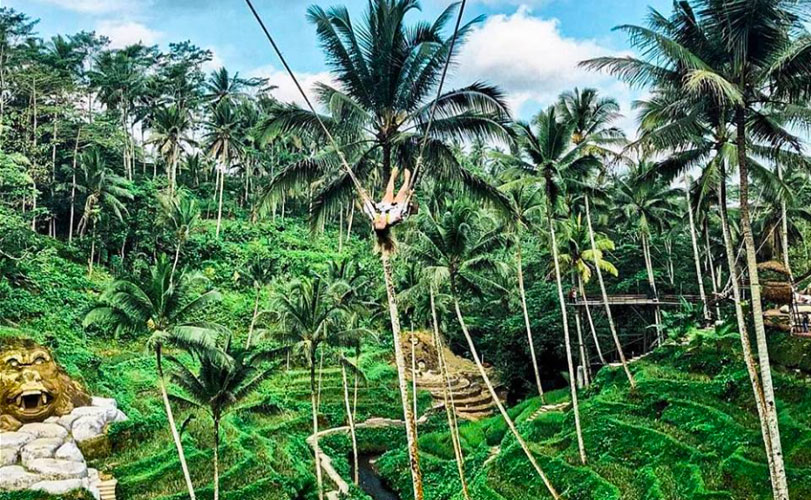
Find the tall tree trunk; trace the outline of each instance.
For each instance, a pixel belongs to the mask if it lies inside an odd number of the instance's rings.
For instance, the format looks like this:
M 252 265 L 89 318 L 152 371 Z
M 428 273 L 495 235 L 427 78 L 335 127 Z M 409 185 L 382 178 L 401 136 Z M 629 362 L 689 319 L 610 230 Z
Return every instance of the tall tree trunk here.
M 430 289 L 430 300 L 432 316 L 432 322 L 434 338 L 434 344 L 437 355 L 437 362 L 443 382 L 443 400 L 446 412 L 450 434 L 454 451 L 457 468 L 462 488 L 463 498 L 466 500 L 470 500 L 470 497 L 464 471 L 464 459 L 462 451 L 455 406 L 450 381 L 447 370 L 447 366 L 444 359 L 444 352 L 438 324 L 433 286 Z
M 51 169 L 51 184 L 50 189 L 52 200 L 56 196 L 54 191 L 56 183 L 56 155 L 58 139 L 58 119 L 54 117 L 53 125 L 51 158 L 52 162 Z M 56 219 L 57 217 L 55 209 L 51 214 L 50 225 L 50 232 L 52 237 L 56 238 Z
M 78 153 L 80 137 L 82 127 L 79 125 L 77 132 L 76 139 L 74 147 L 72 163 L 71 191 L 70 198 L 70 210 L 68 235 L 68 241 L 72 242 L 75 224 L 75 205 L 77 185 L 76 177 L 76 173 L 78 158 Z
M 576 331 L 578 342 L 578 346 L 580 365 L 583 372 L 583 387 L 588 387 L 590 383 L 589 380 L 589 372 L 588 374 L 589 367 L 582 330 L 581 317 L 579 311 L 575 308 L 574 315 L 575 317 Z
M 317 391 L 315 377 L 315 356 L 311 354 L 310 359 L 311 398 L 312 414 L 313 440 L 313 448 L 314 452 L 318 494 L 319 500 L 324 500 L 323 487 L 323 482 L 320 459 L 320 454 L 318 430 L 318 412 Z
M 658 303 L 658 292 L 656 286 L 648 237 L 648 235 L 644 233 L 641 234 L 643 257 L 645 262 L 648 280 L 651 291 L 653 295 L 654 301 Z M 658 344 L 661 345 L 663 338 L 663 333 L 661 329 L 660 309 L 657 303 L 655 307 L 654 316 Z
M 353 462 L 354 467 L 353 480 L 356 486 L 359 484 L 359 470 L 358 449 L 355 429 L 354 416 L 350 404 L 348 385 L 346 369 L 343 363 L 341 363 L 341 368 L 345 405 L 352 444 Z
M 91 247 L 89 260 L 88 267 L 88 276 L 92 278 L 94 258 L 96 243 L 96 221 L 94 217 L 93 222 L 93 227 L 91 235 Z
M 338 243 L 338 253 L 342 252 L 343 248 L 344 241 L 343 226 L 343 204 L 341 204 L 338 213 L 339 219 L 338 224 L 339 228 Z
M 590 308 L 582 277 L 578 274 L 577 278 L 580 296 L 584 302 L 584 307 L 586 316 L 598 356 L 602 365 L 607 364 L 604 356 L 602 352 Z
M 258 308 L 261 290 L 261 287 L 256 287 L 254 305 L 252 319 L 250 324 L 249 329 L 248 335 L 246 341 L 246 349 L 249 349 L 251 345 L 252 337 L 258 313 Z
M 740 286 L 740 279 L 737 267 L 737 256 L 733 246 L 727 210 L 726 191 L 726 178 L 725 169 L 720 166 L 718 193 L 720 214 L 725 253 L 729 270 L 736 318 L 741 342 L 742 353 L 752 388 L 760 423 L 773 491 L 777 497 L 777 492 L 773 454 L 766 413 L 766 404 L 758 371 L 758 365 L 753 355 L 742 305 L 742 300 Z
M 416 340 L 413 334 L 413 323 L 411 329 L 410 341 L 411 345 L 411 373 L 412 383 L 413 411 L 415 422 L 415 438 L 418 439 L 418 423 L 417 421 L 419 417 L 418 410 L 418 403 L 416 363 L 416 355 L 415 351 L 416 345 Z
M 547 213 L 547 217 L 551 239 L 552 254 L 560 308 L 564 333 L 564 340 L 567 357 L 568 369 L 570 380 L 570 390 L 575 422 L 576 433 L 581 464 L 585 465 L 587 462 L 580 421 L 579 408 L 577 397 L 577 391 L 573 360 L 566 307 L 562 284 L 559 262 L 557 243 L 553 219 L 551 213 Z
M 477 368 L 488 390 L 502 417 L 524 453 L 550 493 L 556 500 L 561 498 L 543 471 L 523 438 L 518 431 L 498 396 L 482 363 L 468 330 L 460 309 L 457 295 L 454 289 L 453 294 L 454 306 L 456 314 L 458 320 Z
M 179 459 L 188 491 L 191 500 L 196 500 L 196 497 L 191 479 L 184 452 L 181 439 L 176 425 L 166 389 L 162 364 L 162 348 L 161 344 L 157 344 L 155 350 L 158 373 L 158 382 L 167 417 L 172 435 L 178 454 Z
M 393 272 L 390 260 L 390 249 L 383 247 L 381 251 L 381 260 L 386 287 L 388 304 L 394 342 L 395 360 L 398 372 L 398 383 L 403 409 L 406 432 L 413 491 L 415 500 L 424 500 L 424 495 L 416 435 L 416 419 L 412 412 L 409 404 L 407 382 L 405 376 L 406 370 L 400 336 L 400 325 L 393 276 Z
M 704 226 L 706 245 L 706 250 L 709 270 L 712 282 L 712 290 L 715 303 L 715 319 L 720 321 L 721 317 L 720 307 L 718 301 L 718 281 L 716 275 L 711 243 L 710 242 L 709 231 L 705 221 L 705 228 Z
M 219 420 L 217 417 L 214 421 L 214 450 L 213 454 L 214 480 L 214 500 L 219 500 L 219 454 L 220 434 L 219 436 L 220 426 Z
M 32 80 L 32 101 L 33 125 L 32 129 L 33 133 L 32 138 L 32 155 L 31 157 L 33 169 L 32 176 L 34 186 L 32 192 L 32 219 L 31 230 L 36 232 L 36 215 L 38 191 L 36 185 L 36 152 L 38 141 L 37 131 L 38 127 L 37 95 L 36 84 L 36 80 Z
M 219 171 L 218 204 L 217 219 L 215 237 L 219 238 L 222 217 L 223 197 L 224 188 L 225 170 L 226 166 L 223 164 L 223 169 L 220 173 Z
M 696 230 L 693 214 L 692 204 L 690 198 L 690 189 L 691 183 L 689 177 L 685 175 L 687 213 L 689 221 L 689 225 L 695 266 L 700 298 L 702 302 L 704 319 L 707 324 L 710 320 L 710 314 L 702 276 L 700 260 L 700 254 L 698 246 Z
M 790 263 L 789 253 L 788 230 L 788 226 L 787 209 L 785 197 L 781 197 L 780 203 L 781 207 L 781 241 L 783 261 L 785 267 L 788 272 L 790 280 L 793 282 L 793 275 Z M 783 181 L 783 171 L 781 163 L 777 161 L 777 171 L 778 177 L 781 182 Z
M 170 281 L 173 281 L 173 278 L 176 272 L 177 266 L 179 261 L 179 257 L 181 248 L 181 242 L 182 241 L 178 240 L 175 251 L 174 259 L 173 260 L 173 264 L 170 277 Z
M 175 191 L 177 186 L 177 173 L 178 159 L 179 153 L 177 144 L 173 144 L 172 158 L 170 170 L 169 181 L 169 190 L 170 196 L 174 196 Z
M 631 388 L 635 389 L 636 385 L 635 381 L 628 367 L 623 348 L 617 333 L 610 306 L 608 296 L 601 269 L 599 265 L 598 251 L 596 246 L 590 211 L 590 206 L 589 197 L 585 196 L 585 202 L 586 218 L 594 265 L 601 291 L 602 298 L 609 327 L 621 364 L 630 384 Z
M 757 255 L 750 218 L 748 202 L 748 169 L 746 147 L 746 115 L 742 107 L 736 111 L 738 159 L 739 165 L 741 230 L 744 243 L 750 284 L 751 304 L 762 386 L 765 402 L 765 409 L 773 454 L 775 473 L 775 497 L 781 500 L 789 497 L 779 429 L 776 405 L 765 329 L 757 264 Z
M 515 242 L 516 246 L 516 256 L 518 276 L 518 283 L 523 315 L 534 373 L 537 390 L 542 403 L 544 402 L 544 394 L 541 381 L 539 367 L 535 350 L 528 310 L 525 291 L 522 258 L 522 244 L 520 234 L 516 234 Z
M 353 225 L 354 213 L 355 208 L 354 203 L 350 203 L 350 208 L 347 222 L 346 239 L 347 244 L 350 239 Z
M 781 206 L 781 229 L 780 231 L 783 263 L 787 271 L 792 288 L 791 293 L 794 294 L 793 284 L 794 280 L 790 262 L 788 236 L 788 223 L 786 201 L 784 196 L 781 196 L 780 204 Z M 795 315 L 794 301 L 792 299 L 790 306 L 791 310 L 789 314 L 789 325 L 792 331 L 794 331 Z M 783 182 L 783 171 L 781 163 L 777 161 L 777 172 L 779 180 Z

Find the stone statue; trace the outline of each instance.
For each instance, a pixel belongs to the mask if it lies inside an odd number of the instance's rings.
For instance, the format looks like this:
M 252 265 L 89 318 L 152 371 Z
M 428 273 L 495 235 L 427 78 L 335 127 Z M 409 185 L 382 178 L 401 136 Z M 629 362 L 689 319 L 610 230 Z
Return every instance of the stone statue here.
M 77 407 L 91 405 L 91 396 L 79 383 L 71 379 L 65 371 L 57 365 L 49 350 L 33 341 L 19 338 L 0 338 L 0 431 L 16 431 L 24 424 L 44 421 L 50 417 L 57 417 L 69 414 Z

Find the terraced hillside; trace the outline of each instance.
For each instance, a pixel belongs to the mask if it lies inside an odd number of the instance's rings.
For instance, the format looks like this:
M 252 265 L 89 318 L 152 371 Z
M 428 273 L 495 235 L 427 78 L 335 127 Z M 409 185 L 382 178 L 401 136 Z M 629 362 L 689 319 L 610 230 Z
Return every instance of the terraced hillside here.
M 668 345 L 632 365 L 639 388 L 631 393 L 620 369 L 609 367 L 601 370 L 580 404 L 589 464 L 580 465 L 573 430 L 573 417 L 566 405 L 544 407 L 537 398 L 528 400 L 510 410 L 534 452 L 564 499 L 757 499 L 770 497 L 767 467 L 745 371 L 738 356 L 739 339 L 735 334 L 717 335 L 713 332 L 699 332 L 686 346 Z M 506 429 L 500 416 L 465 424 L 461 429 L 466 457 L 466 469 L 473 499 L 533 499 L 550 497 L 530 467 L 514 439 L 505 433 Z M 811 376 L 809 370 L 811 347 L 806 341 L 775 336 L 774 355 L 781 367 L 775 367 L 775 381 L 780 410 L 780 421 L 792 498 L 811 498 L 811 442 L 801 438 L 811 432 Z M 422 435 L 420 442 L 426 470 L 427 499 L 461 498 L 449 438 L 446 432 Z M 409 486 L 404 451 L 398 450 L 385 454 L 378 463 L 383 476 L 407 499 Z M 559 403 L 565 396 L 559 391 L 547 399 L 547 404 Z
M 315 479 L 311 452 L 305 440 L 311 432 L 309 374 L 306 370 L 292 369 L 287 373 L 282 365 L 279 374 L 268 381 L 257 397 L 248 402 L 238 417 L 228 417 L 223 423 L 223 447 L 220 451 L 222 494 L 225 499 L 287 499 L 300 498 L 314 492 Z M 183 480 L 176 453 L 170 439 L 155 387 L 151 358 L 134 357 L 113 362 L 104 369 L 118 386 L 136 390 L 130 397 L 140 425 L 116 427 L 112 432 L 113 453 L 97 465 L 115 475 L 119 481 L 119 497 L 135 500 L 184 498 Z M 365 355 L 362 360 L 368 380 L 358 388 L 357 419 L 365 419 L 375 416 L 401 418 L 401 406 L 397 397 L 395 372 L 387 364 L 383 353 Z M 211 496 L 211 427 L 204 413 L 189 414 L 181 411 L 177 418 L 180 423 L 191 416 L 183 437 L 193 478 L 202 499 Z M 321 390 L 320 426 L 325 429 L 346 424 L 340 369 L 324 366 Z M 423 410 L 431 404 L 427 393 L 419 400 Z M 144 425 L 151 420 L 155 425 Z

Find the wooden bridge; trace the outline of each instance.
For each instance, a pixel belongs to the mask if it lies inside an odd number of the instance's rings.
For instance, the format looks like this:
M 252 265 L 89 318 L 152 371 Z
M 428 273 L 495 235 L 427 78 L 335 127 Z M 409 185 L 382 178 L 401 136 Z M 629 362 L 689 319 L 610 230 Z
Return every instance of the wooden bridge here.
M 683 300 L 690 303 L 701 303 L 701 298 L 697 295 L 661 295 L 658 299 L 652 296 L 643 294 L 614 294 L 608 296 L 608 304 L 612 306 L 680 306 Z M 596 294 L 595 296 L 577 297 L 573 300 L 570 300 L 569 305 L 573 307 L 601 307 L 604 303 L 603 298 Z

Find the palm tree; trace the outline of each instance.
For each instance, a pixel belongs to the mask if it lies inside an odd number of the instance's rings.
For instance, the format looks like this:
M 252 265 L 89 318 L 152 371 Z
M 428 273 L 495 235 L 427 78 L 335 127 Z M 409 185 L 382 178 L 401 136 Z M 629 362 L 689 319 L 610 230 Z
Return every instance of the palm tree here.
M 150 49 L 140 44 L 135 44 L 119 50 L 105 50 L 96 58 L 94 68 L 89 74 L 91 88 L 95 90 L 97 99 L 110 110 L 117 112 L 120 120 L 120 124 L 124 139 L 122 151 L 124 169 L 128 179 L 132 179 L 134 163 L 134 143 L 131 136 L 130 125 L 131 115 L 134 108 L 134 97 L 142 93 L 145 83 L 144 66 L 149 57 Z
M 434 215 L 427 209 L 418 220 L 418 225 L 413 234 L 414 241 L 409 245 L 409 250 L 424 266 L 424 271 L 433 287 L 446 282 L 449 286 L 456 317 L 478 370 L 497 408 L 532 465 L 553 497 L 558 498 L 558 494 L 535 459 L 503 405 L 482 363 L 469 332 L 459 304 L 462 289 L 479 292 L 487 288 L 502 288 L 481 274 L 482 270 L 503 268 L 503 264 L 494 259 L 492 251 L 503 244 L 500 228 L 482 217 L 467 200 L 457 199 L 443 212 Z
M 191 127 L 191 117 L 187 111 L 174 105 L 164 107 L 160 107 L 154 110 L 154 115 L 151 120 L 152 129 L 149 143 L 154 144 L 166 163 L 169 195 L 172 196 L 176 188 L 179 157 L 185 146 L 192 146 L 197 143 L 186 133 Z
M 580 422 L 576 383 L 569 331 L 568 318 L 562 284 L 554 219 L 561 202 L 561 193 L 570 188 L 579 179 L 586 179 L 599 165 L 599 160 L 594 156 L 586 153 L 586 143 L 572 145 L 571 140 L 574 125 L 560 121 L 553 106 L 535 116 L 533 122 L 536 129 L 522 122 L 515 126 L 522 155 L 515 157 L 514 161 L 519 171 L 542 183 L 546 200 L 546 216 L 550 237 L 550 243 L 558 292 L 558 298 L 562 319 L 570 382 L 570 389 L 574 414 L 577 439 L 581 462 L 587 463 Z
M 188 192 L 181 190 L 172 195 L 159 195 L 158 199 L 161 207 L 160 218 L 161 223 L 172 232 L 173 237 L 175 241 L 175 253 L 172 266 L 172 276 L 176 271 L 182 246 L 189 237 L 191 232 L 199 221 L 200 211 L 195 198 Z
M 561 241 L 561 249 L 560 260 L 563 267 L 571 272 L 577 291 L 583 300 L 589 326 L 598 355 L 602 363 L 606 364 L 599 342 L 591 315 L 585 288 L 585 284 L 590 281 L 596 268 L 615 277 L 619 274 L 615 266 L 605 258 L 605 252 L 614 250 L 614 242 L 606 236 L 596 234 L 593 248 L 591 244 L 591 236 L 580 215 L 568 219 L 561 225 L 564 231 Z M 589 368 L 583 346 L 582 340 L 580 340 L 581 349 L 581 359 L 583 363 L 584 376 L 587 376 Z M 580 338 L 579 313 L 577 317 L 578 332 Z
M 565 92 L 559 97 L 557 108 L 562 120 L 572 128 L 572 143 L 576 145 L 587 143 L 588 147 L 582 151 L 600 157 L 604 163 L 616 161 L 620 156 L 605 147 L 607 146 L 625 144 L 625 139 L 622 131 L 611 124 L 621 117 L 619 104 L 612 97 L 600 98 L 597 89 L 588 88 L 583 90 L 576 88 L 572 91 Z M 598 190 L 592 188 L 594 179 L 590 179 L 588 183 L 580 183 L 578 190 L 582 197 L 583 209 L 589 234 L 593 259 L 593 266 L 597 275 L 607 319 L 617 353 L 631 387 L 635 388 L 635 382 L 627 364 L 623 349 L 617 333 L 598 257 L 601 253 L 597 246 L 592 222 L 590 206 L 593 196 L 602 193 Z M 590 309 L 585 294 L 585 290 L 580 290 L 585 302 L 586 314 L 593 332 L 593 322 Z
M 572 128 L 571 140 L 575 145 L 588 141 L 599 147 L 612 144 L 622 144 L 624 140 L 624 133 L 617 127 L 610 125 L 621 117 L 619 105 L 615 99 L 610 97 L 600 97 L 598 91 L 592 87 L 581 90 L 576 88 L 571 91 L 565 91 L 558 97 L 557 112 L 561 120 Z
M 651 250 L 651 238 L 655 231 L 662 232 L 677 216 L 677 207 L 676 200 L 681 191 L 668 185 L 659 178 L 651 178 L 649 173 L 655 166 L 643 158 L 639 163 L 630 163 L 630 169 L 624 179 L 617 179 L 614 195 L 618 213 L 637 235 L 640 243 L 651 293 L 655 301 L 659 301 Z M 657 330 L 657 339 L 661 343 L 662 339 L 660 310 L 657 305 L 655 312 L 655 322 Z
M 799 151 L 799 139 L 782 129 L 783 124 L 805 125 L 808 121 L 805 106 L 795 104 L 808 95 L 808 64 L 807 35 L 797 11 L 801 5 L 791 1 L 760 2 L 700 0 L 698 13 L 687 1 L 676 5 L 670 19 L 653 11 L 649 27 L 623 26 L 637 48 L 641 48 L 646 58 L 601 58 L 583 63 L 597 69 L 606 69 L 633 84 L 655 86 L 655 98 L 663 105 L 654 116 L 665 122 L 658 137 L 671 147 L 682 146 L 669 162 L 669 167 L 678 169 L 703 161 L 717 172 L 719 201 L 726 203 L 725 187 L 727 166 L 738 166 L 741 191 L 741 225 L 752 292 L 752 310 L 762 383 L 756 383 L 755 366 L 745 334 L 745 320 L 738 304 L 735 309 L 744 353 L 761 419 L 775 498 L 789 498 L 785 474 L 762 310 L 755 248 L 749 212 L 749 174 L 756 175 L 764 170 L 751 155 L 777 163 L 791 162 L 794 156 L 785 146 Z M 721 206 L 724 238 L 736 302 L 741 298 L 737 283 L 736 256 L 731 246 L 729 222 L 725 220 L 727 207 Z
M 162 354 L 165 346 L 172 346 L 192 351 L 209 352 L 215 348 L 216 332 L 219 327 L 198 320 L 200 312 L 221 298 L 219 292 L 211 288 L 201 293 L 196 292 L 205 281 L 200 274 L 187 274 L 182 270 L 173 282 L 172 264 L 165 255 L 161 255 L 151 270 L 148 278 L 142 283 L 125 280 L 114 281 L 109 285 L 100 298 L 99 304 L 85 315 L 83 325 L 96 324 L 114 329 L 116 336 L 124 333 L 149 334 L 146 344 L 155 354 L 159 388 L 190 497 L 194 500 L 195 495 L 182 444 L 171 408 L 164 380 Z
M 323 500 L 323 484 L 318 441 L 318 409 L 316 375 L 318 352 L 322 344 L 349 343 L 337 341 L 346 339 L 340 329 L 345 311 L 343 307 L 343 301 L 351 292 L 342 281 L 332 285 L 318 275 L 313 278 L 294 281 L 282 292 L 276 295 L 276 308 L 287 328 L 281 340 L 289 344 L 292 350 L 304 358 L 310 373 L 310 381 L 313 434 L 312 434 L 319 499 Z
M 453 37 L 443 38 L 442 33 L 458 5 L 451 5 L 431 24 L 425 22 L 410 28 L 403 19 L 420 5 L 412 0 L 372 0 L 362 22 L 353 24 L 346 7 L 336 7 L 325 10 L 315 5 L 308 10 L 308 18 L 316 27 L 318 36 L 340 89 L 320 82 L 316 87 L 319 101 L 330 114 L 319 116 L 327 127 L 344 140 L 343 150 L 359 180 L 383 187 L 395 164 L 413 165 L 419 154 L 421 140 L 426 131 L 440 76 L 453 44 Z M 461 182 L 477 193 L 493 193 L 477 176 L 460 164 L 452 150 L 444 141 L 448 139 L 507 138 L 508 110 L 500 90 L 480 82 L 441 94 L 436 101 L 436 113 L 424 152 L 425 175 L 446 182 Z M 266 192 L 265 203 L 292 185 L 323 177 L 322 188 L 314 196 L 314 215 L 321 218 L 333 211 L 352 195 L 353 185 L 345 171 L 338 172 L 334 150 L 287 167 L 276 176 Z M 297 132 L 306 137 L 323 140 L 314 115 L 295 106 L 279 108 L 268 124 L 270 128 Z M 457 39 L 461 41 L 480 18 L 459 28 Z
M 249 349 L 252 344 L 252 339 L 257 319 L 259 315 L 259 304 L 261 293 L 264 287 L 268 285 L 272 279 L 274 270 L 273 262 L 260 256 L 255 256 L 249 263 L 246 269 L 245 275 L 250 279 L 254 292 L 254 305 L 253 312 L 246 341 L 245 349 Z
M 512 203 L 512 210 L 507 221 L 513 235 L 516 257 L 516 269 L 518 281 L 518 288 L 533 368 L 536 385 L 540 399 L 544 401 L 544 394 L 541 381 L 540 374 L 532 333 L 525 291 L 522 252 L 522 231 L 531 224 L 533 216 L 540 212 L 543 207 L 542 192 L 537 186 L 528 184 L 520 180 L 516 182 L 507 182 L 499 188 L 506 192 Z
M 80 235 L 84 236 L 89 226 L 91 230 L 91 247 L 88 262 L 88 271 L 92 276 L 95 250 L 96 246 L 97 224 L 104 211 L 109 209 L 118 219 L 123 221 L 122 213 L 127 211 L 123 200 L 132 200 L 133 196 L 129 189 L 129 183 L 124 179 L 116 174 L 107 166 L 103 156 L 98 149 L 93 148 L 82 154 L 80 162 L 81 166 L 79 178 L 77 179 L 76 190 L 85 195 L 84 212 L 78 223 L 78 231 Z
M 705 323 L 709 323 L 710 315 L 707 297 L 704 286 L 704 282 L 701 270 L 700 258 L 700 254 L 698 246 L 698 239 L 695 220 L 694 216 L 693 205 L 690 194 L 692 181 L 690 177 L 685 175 L 685 198 L 687 210 L 686 214 L 688 218 L 692 247 L 697 280 L 700 298 L 703 306 L 703 315 Z
M 434 337 L 434 345 L 437 356 L 437 362 L 443 381 L 443 402 L 445 407 L 452 444 L 454 448 L 455 459 L 462 488 L 463 498 L 466 500 L 470 500 L 468 486 L 464 470 L 464 459 L 456 412 L 456 407 L 453 400 L 450 378 L 448 374 L 447 365 L 444 355 L 444 349 L 439 328 L 439 323 L 437 313 L 434 286 L 429 284 L 429 293 L 431 312 L 431 321 Z
M 204 85 L 205 93 L 203 97 L 213 105 L 211 106 L 216 106 L 223 101 L 232 101 L 239 98 L 248 96 L 245 92 L 246 89 L 260 84 L 263 81 L 259 79 L 242 79 L 237 72 L 232 76 L 225 67 L 220 67 L 219 69 L 212 71 L 208 79 Z
M 243 146 L 241 141 L 242 135 L 239 131 L 240 122 L 234 107 L 228 100 L 221 100 L 212 110 L 210 119 L 205 123 L 206 129 L 205 138 L 209 148 L 209 154 L 217 163 L 217 180 L 215 188 L 218 208 L 217 215 L 216 236 L 219 237 L 221 223 L 225 177 L 231 169 L 234 160 L 240 158 Z
M 192 407 L 206 409 L 212 418 L 214 434 L 213 459 L 214 481 L 214 500 L 219 500 L 219 464 L 220 426 L 223 416 L 230 411 L 238 409 L 238 405 L 258 389 L 259 385 L 275 372 L 275 366 L 262 365 L 263 361 L 272 360 L 285 351 L 285 348 L 269 350 L 249 351 L 233 348 L 230 334 L 222 351 L 194 352 L 200 371 L 196 374 L 176 357 L 166 356 L 177 368 L 171 378 L 175 385 L 182 389 L 182 393 L 172 393 L 170 398 L 184 403 Z
M 497 191 L 472 172 L 461 165 L 445 141 L 449 139 L 504 138 L 509 117 L 502 93 L 493 86 L 477 83 L 444 93 L 432 101 L 457 38 L 462 40 L 473 24 L 462 25 L 456 37 L 443 38 L 442 33 L 458 5 L 449 6 L 434 22 L 408 26 L 404 17 L 420 6 L 415 0 L 372 0 L 361 23 L 353 23 L 346 7 L 336 7 L 326 10 L 313 5 L 307 15 L 314 25 L 340 89 L 322 83 L 317 85 L 318 99 L 329 114 L 316 117 L 313 113 L 294 106 L 281 107 L 269 123 L 271 129 L 295 132 L 311 141 L 323 143 L 325 135 L 317 123 L 319 119 L 343 144 L 341 153 L 328 149 L 289 166 L 276 175 L 266 190 L 262 203 L 266 206 L 296 185 L 310 186 L 318 178 L 320 187 L 313 197 L 312 215 L 316 226 L 348 200 L 356 186 L 346 170 L 339 170 L 340 159 L 348 159 L 358 182 L 382 187 L 391 176 L 394 164 L 413 166 L 424 151 L 424 174 L 440 181 L 464 184 L 470 192 L 499 199 Z M 385 240 L 381 250 L 381 261 L 386 287 L 406 429 L 415 500 L 424 500 L 415 435 L 416 422 L 408 406 L 404 362 L 399 341 L 400 328 L 391 261 L 393 247 Z M 428 122 L 433 108 L 437 112 L 429 130 Z M 428 131 L 424 149 L 420 144 Z

